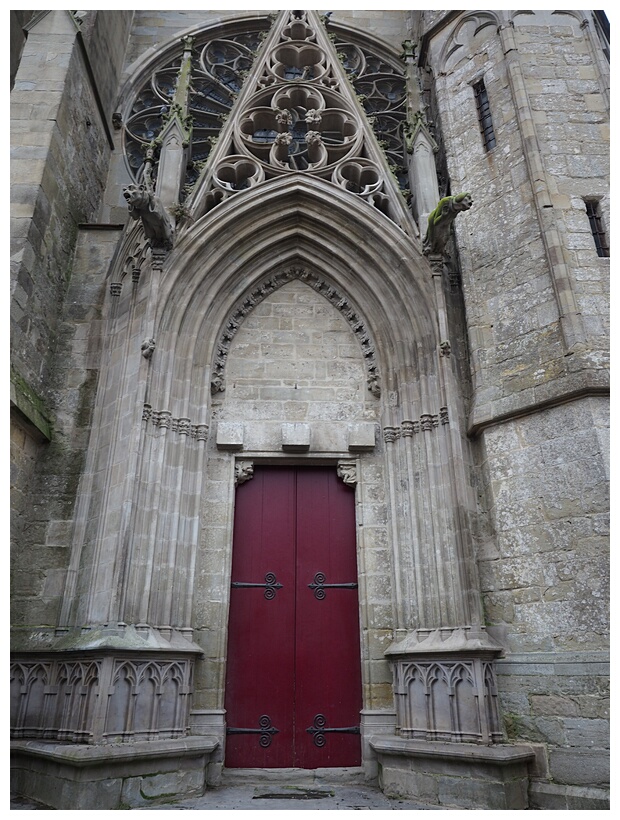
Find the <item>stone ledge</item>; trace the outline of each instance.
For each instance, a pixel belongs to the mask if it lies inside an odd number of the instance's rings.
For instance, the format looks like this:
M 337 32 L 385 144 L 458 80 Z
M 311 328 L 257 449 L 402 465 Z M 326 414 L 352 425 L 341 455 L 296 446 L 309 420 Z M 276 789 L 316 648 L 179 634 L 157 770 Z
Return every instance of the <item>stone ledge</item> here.
M 378 758 L 380 786 L 387 796 L 413 798 L 443 808 L 515 810 L 528 808 L 528 787 L 535 751 L 527 745 L 500 745 L 488 746 L 469 743 L 452 743 L 412 740 L 395 737 L 390 738 L 373 736 L 369 741 Z
M 11 743 L 11 790 L 17 794 L 57 810 L 112 810 L 148 807 L 173 800 L 202 795 L 210 784 L 215 782 L 213 768 L 218 766 L 213 754 L 221 746 L 216 738 L 200 736 L 158 741 L 140 741 L 129 744 L 115 744 L 94 746 L 34 740 L 18 740 Z
M 494 402 L 492 406 L 485 404 L 481 406 L 475 404 L 471 412 L 466 434 L 472 437 L 476 437 L 486 428 L 511 421 L 581 399 L 597 397 L 609 397 L 610 391 L 608 371 L 601 371 L 595 376 L 600 377 L 601 384 L 595 383 L 597 379 L 583 380 L 589 383 L 572 386 L 570 377 L 552 382 L 555 392 L 551 395 L 533 395 L 528 399 L 519 394 L 515 394 Z M 551 387 L 547 385 L 549 393 L 551 393 Z
M 435 741 L 420 741 L 394 737 L 388 738 L 384 736 L 374 736 L 370 738 L 370 746 L 377 752 L 382 754 L 416 758 L 437 758 L 443 760 L 466 761 L 479 761 L 500 766 L 505 766 L 520 762 L 534 762 L 535 752 L 529 745 L 498 745 L 488 746 L 473 744 L 443 743 Z
M 610 675 L 609 652 L 604 650 L 584 650 L 586 651 L 555 652 L 548 652 L 514 653 L 496 661 L 496 670 L 498 675 L 577 675 Z
M 530 808 L 542 810 L 608 810 L 610 806 L 610 790 L 600 788 L 572 786 L 550 783 L 533 782 L 530 786 Z
M 198 755 L 211 754 L 219 744 L 218 738 L 209 736 L 201 736 L 177 739 L 154 741 L 141 741 L 129 744 L 90 745 L 49 742 L 34 740 L 11 740 L 11 754 L 22 754 L 80 768 L 99 765 L 130 762 L 137 759 L 146 760 L 169 757 L 194 757 Z

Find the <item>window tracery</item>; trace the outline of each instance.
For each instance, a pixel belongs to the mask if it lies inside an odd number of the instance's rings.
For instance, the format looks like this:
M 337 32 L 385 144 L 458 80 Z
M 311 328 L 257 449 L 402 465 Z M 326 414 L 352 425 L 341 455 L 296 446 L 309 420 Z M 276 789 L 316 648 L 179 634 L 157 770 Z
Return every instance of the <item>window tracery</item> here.
M 297 171 L 312 174 L 338 185 L 402 225 L 403 209 L 395 187 L 389 183 L 385 159 L 404 193 L 408 188 L 407 157 L 404 136 L 406 117 L 406 84 L 404 69 L 339 34 L 327 34 L 314 12 L 294 12 L 280 18 L 278 35 L 274 32 L 260 66 L 253 74 L 254 89 L 244 88 L 243 104 L 233 112 L 234 119 L 226 131 L 226 146 L 213 150 L 271 21 L 264 19 L 262 31 L 215 36 L 194 47 L 185 122 L 190 146 L 181 202 L 186 200 L 198 218 L 231 196 L 275 177 Z M 156 185 L 158 140 L 174 112 L 175 94 L 182 70 L 182 58 L 178 56 L 152 74 L 136 96 L 125 126 L 125 149 L 130 172 L 138 183 L 149 170 Z M 367 115 L 367 124 L 355 103 L 355 94 Z M 148 151 L 153 158 L 152 171 L 145 161 Z M 370 124 L 380 146 L 371 139 Z
M 190 186 L 195 182 L 229 113 L 269 26 L 269 21 L 263 21 L 262 29 L 211 39 L 196 45 L 192 65 L 188 108 L 192 124 L 191 153 L 184 185 Z M 182 57 L 180 53 L 165 66 L 156 70 L 137 94 L 125 126 L 125 153 L 130 172 L 135 181 L 141 181 L 144 171 L 146 150 L 151 146 L 164 127 L 177 84 Z M 152 175 L 156 177 L 156 165 Z

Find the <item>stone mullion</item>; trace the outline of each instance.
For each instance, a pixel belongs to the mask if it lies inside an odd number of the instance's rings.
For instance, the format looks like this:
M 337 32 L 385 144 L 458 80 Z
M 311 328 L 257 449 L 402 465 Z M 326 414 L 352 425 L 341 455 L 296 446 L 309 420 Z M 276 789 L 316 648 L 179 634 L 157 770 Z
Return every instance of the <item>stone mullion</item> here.
M 557 225 L 558 217 L 553 205 L 526 86 L 512 22 L 508 22 L 498 28 L 506 64 L 508 80 L 532 190 L 534 203 L 542 241 L 545 248 L 549 271 L 559 313 L 560 326 L 566 353 L 571 353 L 576 345 L 582 345 L 586 339 L 583 323 L 573 290 L 570 273 L 570 264 Z

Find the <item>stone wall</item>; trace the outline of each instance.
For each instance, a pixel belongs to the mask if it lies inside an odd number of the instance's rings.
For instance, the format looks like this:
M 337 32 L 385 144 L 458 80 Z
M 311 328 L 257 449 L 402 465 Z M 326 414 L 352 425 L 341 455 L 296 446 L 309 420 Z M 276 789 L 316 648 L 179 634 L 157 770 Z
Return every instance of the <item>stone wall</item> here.
M 473 397 L 468 428 L 479 437 L 473 446 L 479 479 L 478 566 L 487 629 L 507 650 L 506 660 L 498 662 L 499 690 L 509 739 L 541 743 L 542 767 L 531 788 L 532 805 L 541 808 L 577 808 L 603 801 L 608 767 L 607 687 L 608 611 L 608 401 L 604 394 L 607 382 L 609 260 L 598 257 L 585 212 L 585 199 L 599 198 L 604 221 L 607 213 L 608 135 L 608 72 L 589 13 L 547 12 L 504 13 L 474 12 L 447 18 L 426 43 L 428 61 L 435 75 L 435 91 L 452 192 L 470 191 L 476 205 L 456 227 L 472 365 Z M 482 79 L 487 88 L 496 146 L 485 151 L 472 84 Z
M 23 395 L 37 395 L 37 415 L 46 420 L 46 443 L 38 454 L 36 475 L 26 476 L 17 460 L 14 490 L 16 522 L 21 521 L 20 498 L 29 497 L 28 525 L 20 528 L 14 544 L 19 561 L 17 571 L 21 578 L 27 565 L 31 570 L 26 585 L 19 581 L 13 624 L 56 624 L 64 584 L 76 494 L 87 443 L 99 363 L 96 324 L 110 252 L 106 255 L 106 235 L 86 239 L 87 268 L 73 268 L 80 224 L 96 220 L 104 187 L 110 153 L 108 117 L 112 90 L 116 88 L 124 44 L 123 31 L 128 19 L 126 13 L 108 17 L 89 32 L 89 43 L 95 54 L 91 67 L 100 77 L 103 97 L 108 99 L 106 113 L 88 70 L 88 55 L 79 42 L 79 29 L 68 12 L 47 12 L 30 28 L 11 97 L 12 125 L 11 284 L 11 325 L 15 381 Z M 31 424 L 38 424 L 31 403 L 30 417 Z

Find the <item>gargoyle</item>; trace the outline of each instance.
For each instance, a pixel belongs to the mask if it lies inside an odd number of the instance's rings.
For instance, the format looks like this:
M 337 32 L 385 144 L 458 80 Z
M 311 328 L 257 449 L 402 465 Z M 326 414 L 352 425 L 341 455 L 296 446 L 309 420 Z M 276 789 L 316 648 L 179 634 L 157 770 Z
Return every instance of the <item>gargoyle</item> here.
M 451 225 L 458 214 L 471 208 L 473 204 L 472 196 L 468 193 L 463 193 L 458 195 L 445 197 L 440 200 L 436 208 L 429 214 L 427 231 L 424 241 L 424 254 L 438 255 L 442 254 L 449 239 Z
M 141 219 L 146 237 L 154 248 L 170 250 L 172 248 L 174 228 L 173 223 L 163 204 L 160 199 L 147 189 L 145 185 L 137 185 L 132 183 L 123 190 L 123 196 L 127 200 L 129 212 L 133 219 Z

